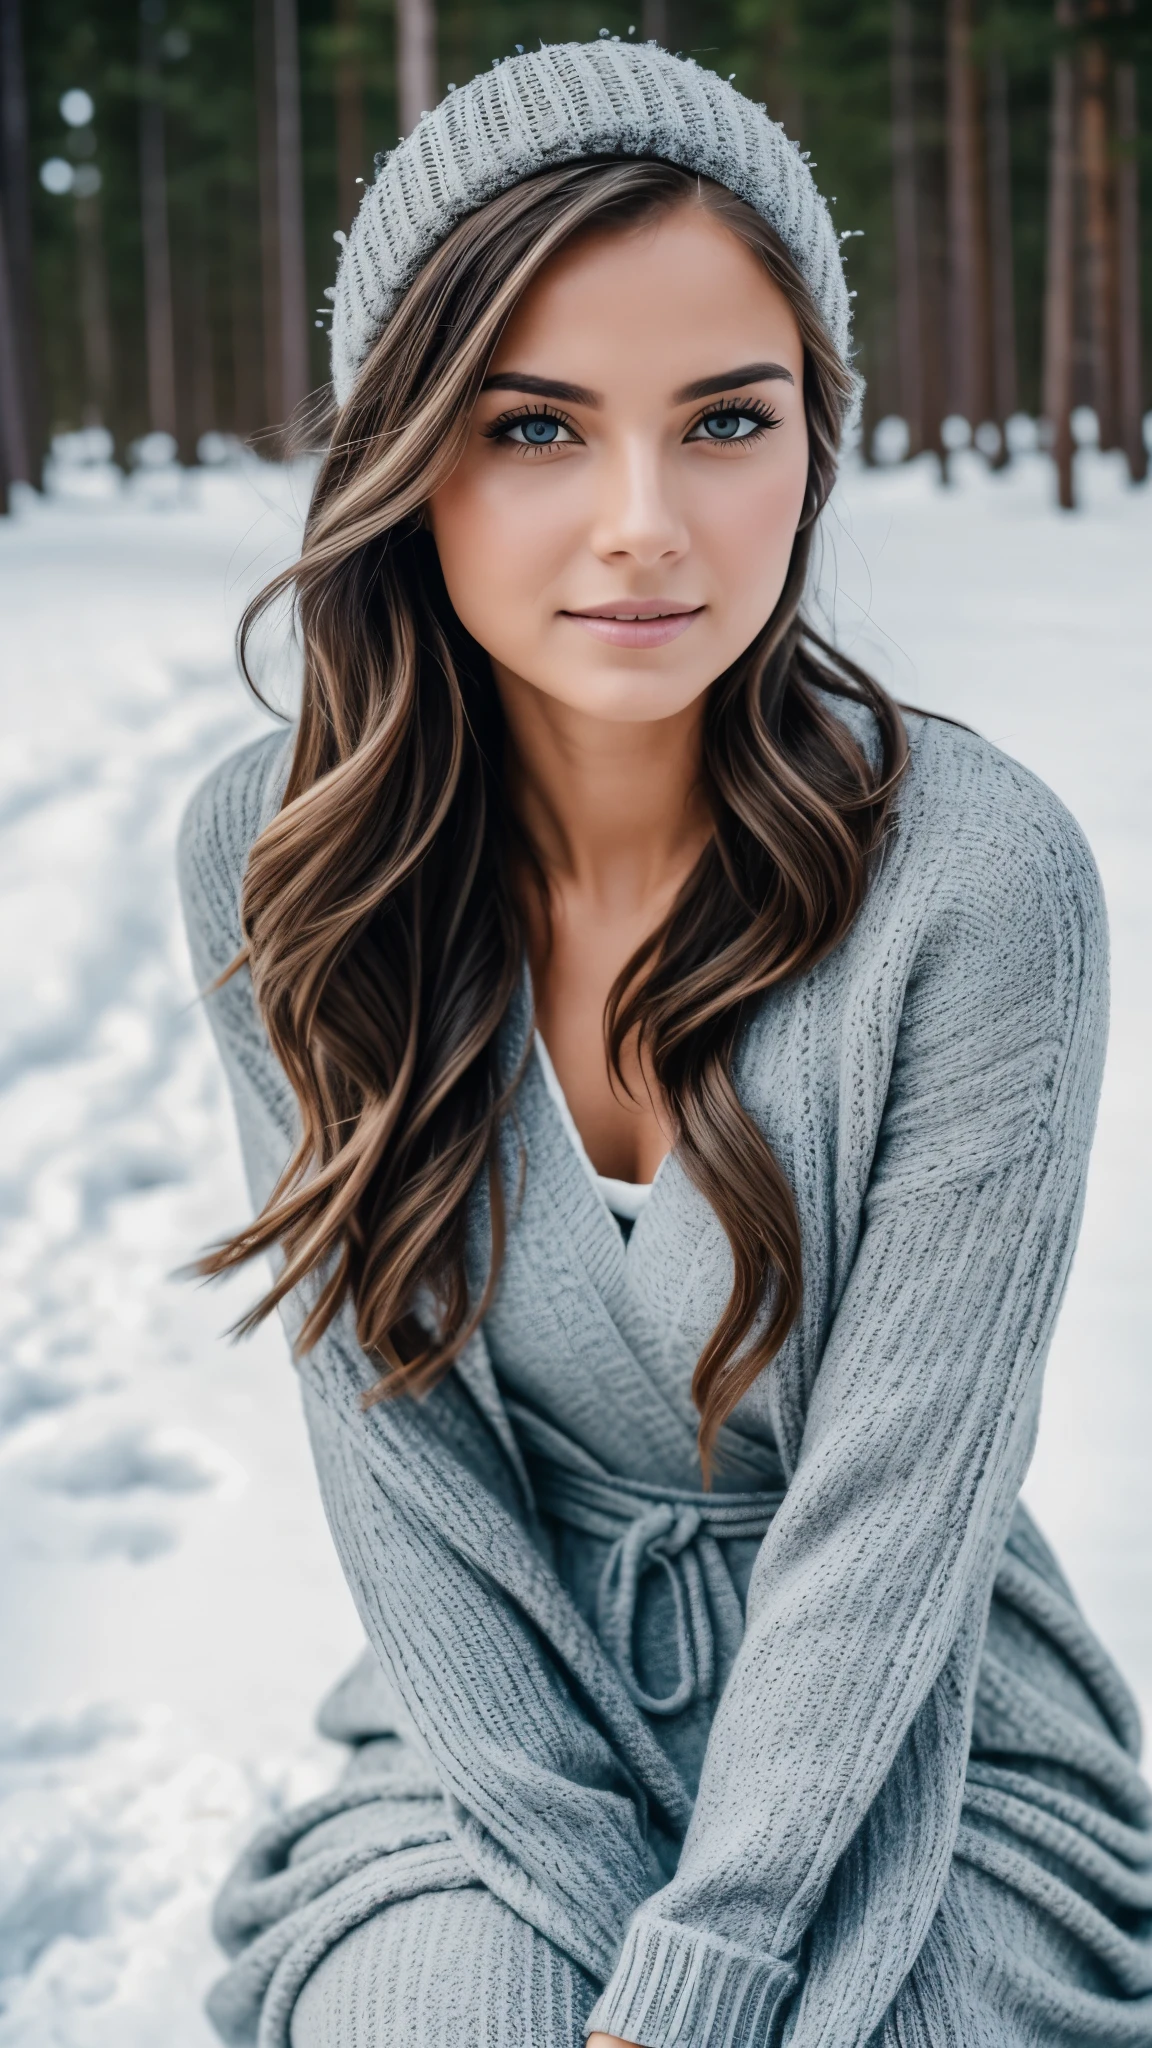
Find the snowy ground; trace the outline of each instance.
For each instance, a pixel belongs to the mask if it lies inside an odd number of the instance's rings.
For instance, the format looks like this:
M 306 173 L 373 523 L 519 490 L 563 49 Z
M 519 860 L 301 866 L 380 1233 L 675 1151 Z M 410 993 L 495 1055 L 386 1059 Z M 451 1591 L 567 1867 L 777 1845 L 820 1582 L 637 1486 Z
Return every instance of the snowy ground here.
M 0 1383 L 0 2048 L 208 2048 L 198 2000 L 215 1970 L 206 1907 L 221 1870 L 257 1814 L 323 1784 L 336 1754 L 309 1732 L 315 1699 L 354 1653 L 359 1633 L 321 1521 L 289 1369 L 274 1331 L 236 1352 L 219 1336 L 252 1287 L 206 1295 L 172 1279 L 172 1269 L 242 1214 L 243 1198 L 229 1118 L 176 926 L 170 847 L 183 797 L 209 764 L 263 723 L 233 676 L 229 635 L 246 592 L 291 550 L 306 479 L 255 467 L 244 476 L 196 475 L 176 495 L 34 505 L 0 528 L 0 663 L 5 731 L 0 790 L 5 985 L 0 995 L 2 1269 Z M 971 466 L 947 493 L 922 468 L 853 477 L 842 491 L 824 565 L 839 633 L 907 696 L 971 722 L 1045 775 L 1087 827 L 1105 876 L 1114 924 L 1116 1017 L 1085 1232 L 1052 1363 L 1042 1440 L 1028 1490 L 1092 1614 L 1152 1709 L 1152 1389 L 1143 1366 L 1152 1319 L 1146 1162 L 1152 1149 L 1152 918 L 1148 909 L 1152 492 L 1132 493 L 1099 457 L 1084 470 L 1088 510 L 1069 519 L 1049 509 L 1047 472 L 1034 460 L 995 481 Z

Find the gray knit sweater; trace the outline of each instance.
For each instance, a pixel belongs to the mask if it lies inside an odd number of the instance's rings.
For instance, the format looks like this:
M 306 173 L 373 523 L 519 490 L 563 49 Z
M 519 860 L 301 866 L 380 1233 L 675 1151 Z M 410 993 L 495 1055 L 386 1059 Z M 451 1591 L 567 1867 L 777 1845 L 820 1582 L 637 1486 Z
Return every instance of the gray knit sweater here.
M 531 1457 L 548 1444 L 574 1467 L 667 1489 L 699 1487 L 691 1365 L 723 1306 L 732 1273 L 728 1246 L 711 1211 L 672 1157 L 626 1246 L 577 1160 L 536 1063 L 528 1062 L 507 1154 L 528 1163 L 501 1279 L 485 1333 L 428 1399 L 359 1407 L 373 1377 L 347 1313 L 300 1364 L 318 1470 L 334 1535 L 379 1666 L 445 1800 L 436 1828 L 405 1838 L 394 1862 L 408 1890 L 361 1874 L 359 1905 L 302 1938 L 300 1874 L 244 1960 L 243 1997 L 263 1999 L 260 2042 L 286 2041 L 291 2004 L 317 1958 L 358 1917 L 420 1887 L 484 1886 L 603 1990 L 589 2022 L 650 2048 L 733 2048 L 777 2039 L 783 2027 L 796 2048 L 868 2042 L 906 1979 L 937 1911 L 956 1853 L 990 1597 L 1036 1430 L 1041 1372 L 1077 1233 L 1106 1033 L 1106 932 L 1092 857 L 1074 823 L 1047 789 L 980 738 L 938 721 L 911 719 L 912 766 L 867 900 L 848 938 L 802 980 L 771 994 L 750 1021 L 738 1057 L 736 1082 L 794 1188 L 803 1234 L 803 1309 L 782 1353 L 737 1409 L 726 1434 L 728 1487 L 785 1489 L 746 1588 L 744 1637 L 693 1760 L 636 1704 L 614 1659 L 561 1579 L 533 1504 Z M 278 734 L 224 763 L 191 804 L 181 844 L 183 899 L 200 984 L 220 971 L 239 945 L 238 903 L 248 846 L 276 810 L 288 745 Z M 208 1001 L 230 1077 L 254 1199 L 262 1201 L 286 1158 L 295 1109 L 241 973 Z M 1134 1826 L 1143 1796 L 1130 1759 L 1138 1736 L 1118 1682 L 1099 1680 L 1099 1723 L 1116 1755 L 1109 1798 Z M 1097 1962 L 1084 1966 L 1100 2040 L 1152 2040 L 1147 1997 L 1109 2029 Z M 1133 1943 L 1125 1997 L 1152 1991 L 1146 1950 Z M 487 1216 L 479 1192 L 473 1201 L 472 1258 L 483 1271 Z M 526 998 L 505 1027 L 510 1061 L 532 1026 Z M 217 2021 L 232 2039 L 255 2038 L 225 1998 Z

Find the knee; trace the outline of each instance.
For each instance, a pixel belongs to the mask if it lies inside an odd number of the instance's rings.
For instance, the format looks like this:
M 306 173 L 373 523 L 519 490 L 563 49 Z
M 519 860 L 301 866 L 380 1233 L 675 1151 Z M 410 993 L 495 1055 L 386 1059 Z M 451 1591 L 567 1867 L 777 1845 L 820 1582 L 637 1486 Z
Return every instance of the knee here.
M 441 2048 L 484 2048 L 495 2039 L 505 2048 L 583 2048 L 584 2021 L 597 1993 L 590 1979 L 530 1926 L 484 1889 L 425 1894 L 389 1905 L 343 1937 L 319 1962 L 297 1997 L 290 2028 L 290 2048 Z

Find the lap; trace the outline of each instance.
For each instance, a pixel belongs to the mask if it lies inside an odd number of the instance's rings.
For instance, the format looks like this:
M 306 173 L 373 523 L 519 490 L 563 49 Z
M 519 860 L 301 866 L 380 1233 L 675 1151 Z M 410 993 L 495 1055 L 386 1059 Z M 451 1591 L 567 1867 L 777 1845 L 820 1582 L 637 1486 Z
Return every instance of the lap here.
M 425 1894 L 392 1904 L 350 1932 L 320 1961 L 297 1996 L 290 2027 L 290 2048 L 581 2048 L 585 2020 L 597 1993 L 588 1978 L 531 1927 L 485 1889 L 476 1889 Z
M 871 2048 L 1152 2048 L 1152 1814 L 1135 1762 L 1136 1721 L 1120 1681 L 1086 1628 L 1035 1532 L 1021 1518 L 998 1578 L 974 1717 L 967 1789 L 955 1853 L 936 1919 Z M 342 1787 L 312 1809 L 283 1817 L 246 1853 L 223 1894 L 216 1925 L 236 1960 L 213 1994 L 212 2014 L 226 2040 L 259 2039 L 263 2048 L 563 2048 L 579 2048 L 596 1988 L 564 1954 L 482 1886 L 454 1841 L 433 1772 L 368 1698 L 360 1675 L 327 1732 L 360 1745 Z

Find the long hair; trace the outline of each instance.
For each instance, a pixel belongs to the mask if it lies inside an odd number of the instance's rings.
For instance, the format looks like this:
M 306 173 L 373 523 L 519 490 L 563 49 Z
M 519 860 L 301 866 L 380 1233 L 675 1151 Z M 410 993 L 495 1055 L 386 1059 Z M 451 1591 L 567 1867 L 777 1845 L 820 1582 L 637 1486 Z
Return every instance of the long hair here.
M 822 640 L 800 616 L 814 525 L 831 489 L 850 376 L 836 355 L 800 274 L 768 224 L 727 191 L 658 161 L 610 159 L 554 167 L 499 195 L 457 226 L 418 274 L 365 363 L 318 474 L 299 561 L 253 601 L 240 628 L 242 663 L 256 619 L 283 592 L 293 596 L 304 658 L 303 700 L 282 809 L 252 847 L 243 890 L 243 954 L 268 1035 L 300 1104 L 300 1143 L 258 1218 L 200 1262 L 213 1275 L 279 1246 L 279 1275 L 241 1327 L 251 1327 L 310 1275 L 315 1296 L 298 1341 L 306 1351 L 351 1296 L 360 1341 L 381 1372 L 370 1398 L 429 1387 L 450 1365 L 484 1313 L 500 1266 L 506 1204 L 496 1141 L 518 1079 L 503 1072 L 497 1040 L 525 958 L 526 925 L 515 882 L 526 852 L 505 792 L 506 734 L 489 662 L 451 609 L 422 509 L 458 460 L 485 371 L 511 310 L 551 256 L 582 229 L 628 226 L 680 203 L 703 204 L 757 254 L 792 306 L 804 341 L 809 470 L 802 518 L 779 604 L 754 642 L 710 688 L 703 723 L 703 770 L 715 832 L 666 918 L 622 971 L 606 1007 L 606 1052 L 619 1083 L 624 1044 L 638 1046 L 670 1109 L 679 1163 L 716 1212 L 732 1248 L 731 1297 L 697 1364 L 692 1385 L 705 1476 L 720 1425 L 785 1339 L 802 1300 L 801 1235 L 789 1182 L 737 1094 L 731 1071 L 742 1024 L 766 990 L 807 972 L 845 936 L 857 914 L 907 748 L 898 709 L 876 683 Z M 482 1298 L 471 1298 L 464 1263 L 468 1192 L 485 1174 L 492 1197 L 492 1262 Z M 867 706 L 879 738 L 874 764 L 827 702 L 830 695 Z

